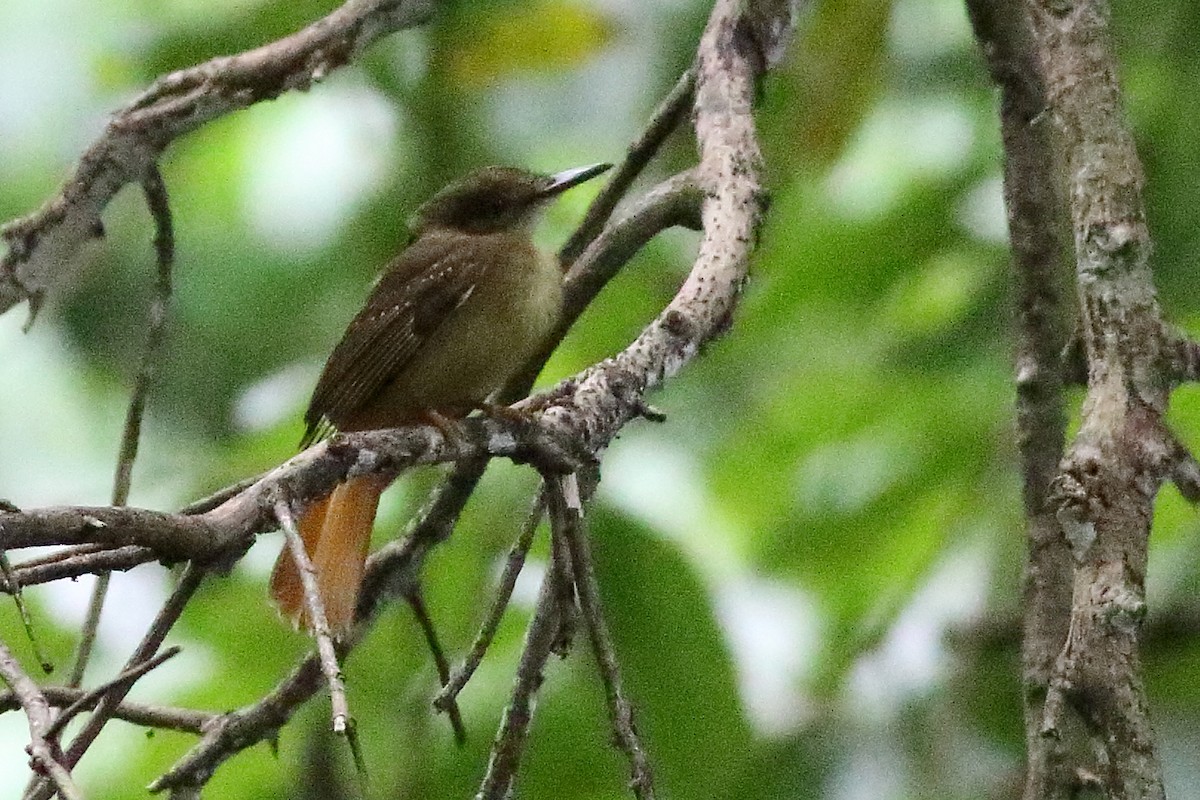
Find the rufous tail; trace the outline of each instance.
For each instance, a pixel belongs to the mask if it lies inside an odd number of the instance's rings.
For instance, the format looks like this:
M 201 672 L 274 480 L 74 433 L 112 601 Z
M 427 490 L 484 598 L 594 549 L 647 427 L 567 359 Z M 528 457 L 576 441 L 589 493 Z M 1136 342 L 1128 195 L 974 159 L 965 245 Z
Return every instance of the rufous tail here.
M 368 551 L 371 532 L 379 498 L 388 483 L 377 476 L 367 475 L 352 478 L 337 487 L 329 497 L 310 506 L 298 521 L 299 533 L 316 573 L 317 587 L 331 632 L 336 637 L 346 633 L 351 627 Z M 311 629 L 302 582 L 290 550 L 286 545 L 277 560 L 271 579 L 270 593 L 281 614 L 295 625 Z

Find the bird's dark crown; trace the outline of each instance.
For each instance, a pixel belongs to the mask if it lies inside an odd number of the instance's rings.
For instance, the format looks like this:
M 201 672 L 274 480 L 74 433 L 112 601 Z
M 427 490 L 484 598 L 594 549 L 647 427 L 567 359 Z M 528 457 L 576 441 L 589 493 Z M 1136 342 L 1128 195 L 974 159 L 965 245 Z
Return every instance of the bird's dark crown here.
M 548 197 L 545 192 L 552 178 L 514 167 L 490 166 L 475 171 L 445 187 L 418 209 L 414 217 L 412 228 L 415 234 L 429 227 L 444 227 L 471 233 L 492 233 L 515 228 L 530 219 Z
M 417 209 L 410 227 L 414 236 L 431 227 L 441 227 L 474 234 L 487 234 L 520 228 L 534 221 L 538 212 L 560 193 L 609 169 L 611 165 L 598 164 L 549 175 L 543 175 L 515 167 L 490 166 L 479 169 L 450 184 Z

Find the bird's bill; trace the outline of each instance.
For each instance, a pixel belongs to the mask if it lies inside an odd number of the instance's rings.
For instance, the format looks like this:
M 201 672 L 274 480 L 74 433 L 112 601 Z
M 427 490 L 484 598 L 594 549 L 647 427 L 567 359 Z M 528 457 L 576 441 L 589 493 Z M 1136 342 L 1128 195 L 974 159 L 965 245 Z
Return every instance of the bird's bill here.
M 554 196 L 582 183 L 605 172 L 611 168 L 613 164 L 602 163 L 566 170 L 550 176 L 550 182 L 542 192 L 543 197 Z

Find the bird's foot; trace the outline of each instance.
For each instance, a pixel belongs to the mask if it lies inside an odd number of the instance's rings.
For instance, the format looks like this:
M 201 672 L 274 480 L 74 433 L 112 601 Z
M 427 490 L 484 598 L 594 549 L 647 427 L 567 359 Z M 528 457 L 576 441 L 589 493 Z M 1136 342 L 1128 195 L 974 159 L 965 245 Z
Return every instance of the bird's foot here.
M 420 420 L 438 429 L 447 442 L 460 446 L 466 444 L 468 440 L 460 422 L 453 418 L 434 409 L 426 409 L 418 415 Z
M 476 408 L 485 416 L 515 425 L 531 425 L 536 423 L 536 413 L 528 409 L 504 405 L 484 401 L 476 404 Z

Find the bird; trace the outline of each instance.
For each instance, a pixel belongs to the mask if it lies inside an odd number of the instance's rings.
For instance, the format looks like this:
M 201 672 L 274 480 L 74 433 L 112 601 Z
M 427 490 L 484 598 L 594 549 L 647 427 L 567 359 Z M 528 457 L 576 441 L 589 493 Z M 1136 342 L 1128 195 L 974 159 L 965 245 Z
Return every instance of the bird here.
M 419 422 L 445 423 L 475 411 L 538 351 L 560 319 L 562 307 L 562 271 L 556 259 L 535 247 L 531 234 L 544 209 L 563 192 L 607 171 L 611 164 L 595 164 L 546 175 L 515 167 L 489 166 L 473 171 L 435 194 L 412 214 L 409 243 L 383 270 L 365 302 L 326 361 L 306 411 L 301 450 L 332 433 L 381 429 Z M 298 515 L 297 530 L 315 570 L 317 589 L 332 636 L 342 638 L 351 630 L 379 498 L 391 480 L 370 474 L 350 477 Z M 286 545 L 274 565 L 269 592 L 281 615 L 295 626 L 312 630 L 299 571 Z

